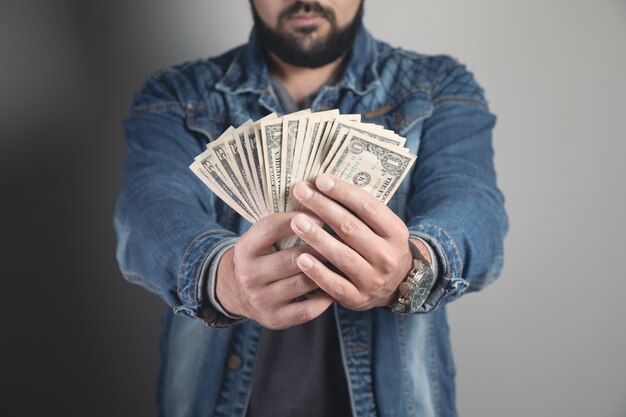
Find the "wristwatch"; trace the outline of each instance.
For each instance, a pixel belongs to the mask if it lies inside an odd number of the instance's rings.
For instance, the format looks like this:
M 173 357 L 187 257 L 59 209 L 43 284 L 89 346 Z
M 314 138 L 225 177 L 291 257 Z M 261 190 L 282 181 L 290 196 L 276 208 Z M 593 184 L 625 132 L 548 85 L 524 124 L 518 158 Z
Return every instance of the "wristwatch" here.
M 398 299 L 388 307 L 395 313 L 415 313 L 422 306 L 429 294 L 435 281 L 435 275 L 433 270 L 427 261 L 423 258 L 415 245 L 409 240 L 409 247 L 413 257 L 413 264 L 405 278 L 400 284 L 398 288 Z

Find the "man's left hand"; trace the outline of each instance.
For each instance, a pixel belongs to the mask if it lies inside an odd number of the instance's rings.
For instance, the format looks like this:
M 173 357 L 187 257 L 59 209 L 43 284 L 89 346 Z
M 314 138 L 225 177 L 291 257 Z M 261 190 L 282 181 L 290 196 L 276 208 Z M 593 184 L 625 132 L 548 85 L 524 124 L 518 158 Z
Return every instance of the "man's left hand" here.
M 360 311 L 391 304 L 395 300 L 396 290 L 412 265 L 412 257 L 408 244 L 409 232 L 403 221 L 384 204 L 366 191 L 338 178 L 322 173 L 317 178 L 314 186 L 308 183 L 299 183 L 294 189 L 294 195 L 303 205 L 313 212 L 337 233 L 338 238 L 328 233 L 321 227 L 309 221 L 306 215 L 296 215 L 291 222 L 292 230 L 338 269 L 345 277 L 333 271 L 309 253 L 300 255 L 297 260 L 298 267 L 323 290 L 348 309 Z

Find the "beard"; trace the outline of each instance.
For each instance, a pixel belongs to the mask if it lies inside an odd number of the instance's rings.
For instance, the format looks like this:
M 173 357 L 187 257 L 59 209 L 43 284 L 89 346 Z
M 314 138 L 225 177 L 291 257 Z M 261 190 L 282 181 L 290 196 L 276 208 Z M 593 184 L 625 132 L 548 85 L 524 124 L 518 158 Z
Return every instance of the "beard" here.
M 277 29 L 273 29 L 264 23 L 251 3 L 255 30 L 259 43 L 265 50 L 273 53 L 284 62 L 298 67 L 317 68 L 328 64 L 336 60 L 351 49 L 362 22 L 363 10 L 363 0 L 360 4 L 358 10 L 352 21 L 346 26 L 339 29 L 333 9 L 322 7 L 318 2 L 308 2 L 298 1 L 279 15 Z M 293 16 L 301 12 L 317 14 L 328 21 L 330 25 L 329 33 L 321 38 L 315 39 L 310 38 L 316 30 L 318 26 L 304 26 L 297 29 L 295 34 L 289 33 L 285 30 L 286 22 Z

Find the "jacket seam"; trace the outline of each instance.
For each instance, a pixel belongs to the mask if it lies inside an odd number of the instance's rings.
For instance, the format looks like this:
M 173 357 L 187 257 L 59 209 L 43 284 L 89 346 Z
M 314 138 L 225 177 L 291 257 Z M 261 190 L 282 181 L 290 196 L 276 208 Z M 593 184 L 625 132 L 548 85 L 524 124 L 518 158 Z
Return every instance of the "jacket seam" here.
M 488 109 L 488 105 L 485 101 L 465 96 L 443 96 L 433 100 L 432 102 L 434 106 L 453 103 L 474 104 Z
M 159 101 L 151 103 L 139 105 L 132 108 L 132 112 L 135 114 L 140 114 L 150 112 L 155 112 L 166 111 L 172 109 L 192 110 L 201 109 L 208 109 L 207 103 L 196 101 L 190 101 L 185 103 L 178 101 Z
M 435 367 L 434 346 L 433 347 L 434 335 L 434 320 L 429 320 L 429 333 L 428 342 L 429 360 L 431 377 L 433 382 L 432 387 L 432 392 L 431 394 L 435 411 L 435 415 L 440 415 L 439 398 L 439 385 L 438 374 Z
M 439 70 L 438 77 L 434 81 L 432 88 L 434 94 L 444 81 L 455 69 L 462 65 L 454 58 L 450 57 L 450 61 L 446 64 L 448 65 L 442 66 Z
M 184 107 L 181 102 L 173 101 L 165 101 L 161 102 L 140 105 L 132 108 L 132 112 L 135 114 L 139 114 L 149 112 L 157 112 L 164 111 L 172 109 L 183 109 Z
M 396 315 L 396 320 L 394 320 L 399 340 L 398 347 L 399 350 L 402 368 L 402 380 L 403 390 L 402 390 L 408 415 L 411 416 L 415 416 L 415 412 L 413 408 L 413 404 L 409 379 L 409 373 L 407 368 L 405 359 L 406 347 L 404 342 L 406 339 L 406 331 L 404 317 L 400 315 Z

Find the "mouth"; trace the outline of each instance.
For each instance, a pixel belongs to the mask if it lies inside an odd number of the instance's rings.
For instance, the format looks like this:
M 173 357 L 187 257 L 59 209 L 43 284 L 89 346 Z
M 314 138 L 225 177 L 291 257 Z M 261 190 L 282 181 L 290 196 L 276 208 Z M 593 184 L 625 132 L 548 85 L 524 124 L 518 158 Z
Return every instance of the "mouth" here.
M 333 11 L 329 8 L 325 8 L 316 1 L 310 2 L 306 2 L 299 0 L 282 12 L 279 18 L 279 22 L 287 23 L 290 26 L 297 31 L 309 33 L 322 25 L 325 21 L 332 24 L 335 20 Z
M 322 15 L 315 13 L 310 12 L 308 13 L 299 12 L 289 17 L 289 20 L 297 26 L 299 27 L 308 26 L 313 26 L 318 25 L 325 19 Z

